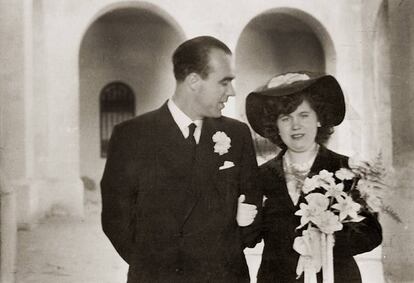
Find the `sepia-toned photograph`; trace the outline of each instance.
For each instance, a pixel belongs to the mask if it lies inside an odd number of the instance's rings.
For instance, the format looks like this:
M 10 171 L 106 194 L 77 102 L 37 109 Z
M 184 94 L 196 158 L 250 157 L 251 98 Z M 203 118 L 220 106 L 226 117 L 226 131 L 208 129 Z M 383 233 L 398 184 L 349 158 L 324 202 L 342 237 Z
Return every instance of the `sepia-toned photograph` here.
M 414 283 L 414 143 L 414 1 L 406 0 L 144 0 L 1 0 L 0 5 L 0 236 L 0 283 Z

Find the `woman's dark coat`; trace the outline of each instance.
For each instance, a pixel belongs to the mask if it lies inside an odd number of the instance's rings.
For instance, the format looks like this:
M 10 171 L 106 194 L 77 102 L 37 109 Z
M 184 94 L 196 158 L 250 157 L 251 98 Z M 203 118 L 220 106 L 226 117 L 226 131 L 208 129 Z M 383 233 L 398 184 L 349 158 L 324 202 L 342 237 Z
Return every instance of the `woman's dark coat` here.
M 296 270 L 299 254 L 292 249 L 294 239 L 301 234 L 296 229 L 300 224 L 300 217 L 293 214 L 299 209 L 299 203 L 305 201 L 302 195 L 299 200 L 298 205 L 294 205 L 288 193 L 283 167 L 283 158 L 284 150 L 278 156 L 264 164 L 260 168 L 259 178 L 266 200 L 264 206 L 263 226 L 261 230 L 260 237 L 255 239 L 257 241 L 263 238 L 265 244 L 260 268 L 258 274 L 258 283 L 276 283 L 303 282 L 304 275 L 297 279 Z M 370 251 L 379 245 L 382 240 L 382 229 L 375 215 L 363 211 L 364 220 L 357 223 L 346 223 L 341 231 L 335 233 L 334 260 L 334 269 L 335 283 L 352 283 L 361 282 L 360 272 L 353 257 L 354 255 Z M 348 167 L 348 157 L 340 155 L 321 146 L 308 176 L 312 176 L 319 173 L 323 168 L 333 173 L 342 167 Z M 318 281 L 321 282 L 321 271 L 318 275 Z M 344 190 L 349 190 L 351 186 L 347 186 Z

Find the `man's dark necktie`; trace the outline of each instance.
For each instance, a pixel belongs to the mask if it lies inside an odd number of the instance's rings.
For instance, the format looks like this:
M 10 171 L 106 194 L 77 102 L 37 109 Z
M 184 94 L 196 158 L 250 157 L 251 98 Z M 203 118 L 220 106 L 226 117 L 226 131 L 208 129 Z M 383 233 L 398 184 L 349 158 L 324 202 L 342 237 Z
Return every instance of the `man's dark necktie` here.
M 190 151 L 192 155 L 192 159 L 194 160 L 195 158 L 196 144 L 197 146 L 196 141 L 194 136 L 195 128 L 196 130 L 196 125 L 193 123 L 192 123 L 188 126 L 189 130 L 189 134 L 186 140 L 188 141 L 191 147 Z
M 189 137 L 188 135 L 187 139 L 190 143 L 191 144 L 195 147 L 196 145 L 196 141 L 194 136 L 195 128 L 196 130 L 196 125 L 193 123 L 192 123 L 188 126 L 189 130 Z

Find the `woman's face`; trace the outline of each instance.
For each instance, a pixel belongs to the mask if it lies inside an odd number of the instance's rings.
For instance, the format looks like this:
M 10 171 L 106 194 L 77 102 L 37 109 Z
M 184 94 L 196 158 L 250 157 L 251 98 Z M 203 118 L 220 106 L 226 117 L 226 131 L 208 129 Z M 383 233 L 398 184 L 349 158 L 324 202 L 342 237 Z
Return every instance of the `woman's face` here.
M 285 143 L 289 150 L 296 152 L 305 152 L 313 149 L 317 132 L 318 124 L 319 124 L 316 112 L 312 109 L 309 103 L 305 99 L 297 108 L 296 110 L 289 114 L 283 115 L 285 114 L 280 115 L 277 120 L 277 125 L 281 139 Z

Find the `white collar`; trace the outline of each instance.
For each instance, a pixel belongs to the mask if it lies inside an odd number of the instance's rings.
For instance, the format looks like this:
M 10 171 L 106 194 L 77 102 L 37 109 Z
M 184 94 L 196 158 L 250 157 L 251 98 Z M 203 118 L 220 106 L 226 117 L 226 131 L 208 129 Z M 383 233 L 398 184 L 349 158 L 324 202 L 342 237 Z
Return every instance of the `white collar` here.
M 194 135 L 195 138 L 197 143 L 199 142 L 203 120 L 194 120 L 194 121 L 189 117 L 176 105 L 172 99 L 168 99 L 167 106 L 175 122 L 179 128 L 185 138 L 187 138 L 189 134 L 189 131 L 188 126 L 192 123 L 193 123 L 197 126 L 195 130 Z

